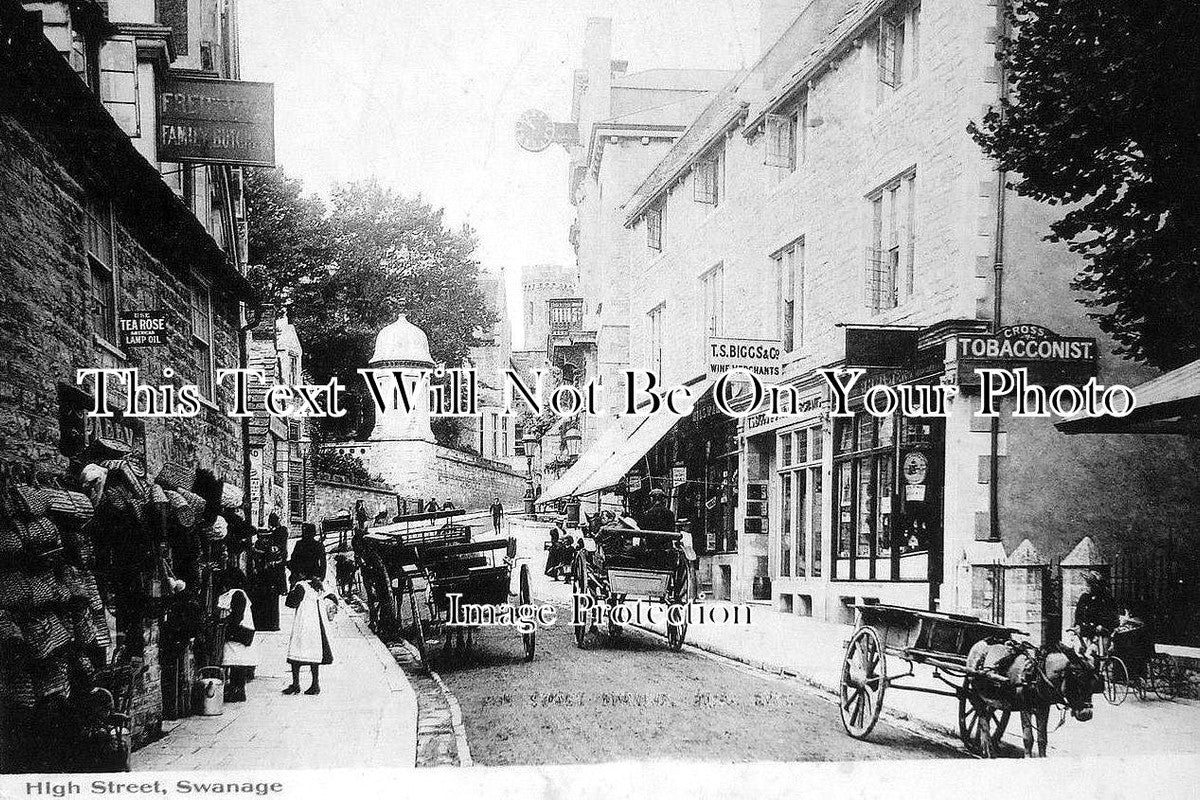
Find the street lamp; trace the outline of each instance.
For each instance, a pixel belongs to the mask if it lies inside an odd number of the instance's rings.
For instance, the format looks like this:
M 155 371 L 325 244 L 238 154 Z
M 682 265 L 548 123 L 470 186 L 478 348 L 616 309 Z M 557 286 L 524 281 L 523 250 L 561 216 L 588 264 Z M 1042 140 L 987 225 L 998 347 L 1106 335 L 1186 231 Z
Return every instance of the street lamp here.
M 534 449 L 539 442 L 527 429 L 523 435 L 522 440 L 527 470 L 527 485 L 524 497 L 524 511 L 526 518 L 531 519 L 535 518 L 534 470 Z

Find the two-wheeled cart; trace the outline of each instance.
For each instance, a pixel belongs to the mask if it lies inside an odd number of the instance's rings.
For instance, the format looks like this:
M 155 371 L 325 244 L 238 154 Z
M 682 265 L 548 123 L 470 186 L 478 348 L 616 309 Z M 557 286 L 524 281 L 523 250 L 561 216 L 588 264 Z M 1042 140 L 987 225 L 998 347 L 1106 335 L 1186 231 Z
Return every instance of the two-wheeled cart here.
M 871 733 L 879 718 L 887 689 L 916 691 L 957 698 L 959 734 L 967 750 L 976 755 L 990 755 L 1001 739 L 1009 720 L 1010 712 L 987 703 L 971 683 L 978 673 L 967 667 L 967 655 L 974 645 L 986 639 L 1008 639 L 1021 634 L 1019 630 L 983 621 L 971 616 L 934 612 L 880 604 L 856 605 L 859 621 L 845 648 L 840 680 L 839 701 L 842 722 L 849 736 L 863 740 Z M 934 678 L 949 687 L 923 686 L 904 681 L 915 676 L 914 666 L 918 664 L 932 667 Z M 905 663 L 908 669 L 895 675 L 889 670 L 888 657 Z
M 580 598 L 589 598 L 593 607 L 606 607 L 607 633 L 612 636 L 620 634 L 620 624 L 614 620 L 613 609 L 627 601 L 659 603 L 668 606 L 666 630 L 669 647 L 677 651 L 682 648 L 687 630 L 686 606 L 692 599 L 691 555 L 680 532 L 648 530 L 611 526 L 602 528 L 595 539 L 585 538 L 583 548 L 577 552 L 572 567 L 571 579 L 575 595 Z M 577 647 L 587 647 L 588 635 L 598 627 L 586 617 L 575 620 L 574 631 Z M 679 607 L 679 611 L 671 612 L 670 606 Z
M 516 592 L 510 591 L 515 558 L 515 539 L 472 540 L 470 527 L 454 523 L 453 518 L 464 513 L 462 509 L 403 516 L 391 524 L 370 529 L 362 537 L 364 581 L 368 589 L 368 603 L 376 630 L 385 636 L 396 635 L 406 628 L 424 663 L 428 663 L 428 647 L 432 640 L 442 639 L 444 651 L 450 649 L 452 639 L 456 639 L 461 649 L 470 644 L 470 629 L 449 625 L 450 595 L 460 595 L 460 605 L 486 605 L 498 607 L 515 600 L 522 605 L 532 605 L 528 565 L 520 564 Z M 535 633 L 522 634 L 526 661 L 532 660 L 535 650 Z M 407 626 L 401 623 L 407 613 Z

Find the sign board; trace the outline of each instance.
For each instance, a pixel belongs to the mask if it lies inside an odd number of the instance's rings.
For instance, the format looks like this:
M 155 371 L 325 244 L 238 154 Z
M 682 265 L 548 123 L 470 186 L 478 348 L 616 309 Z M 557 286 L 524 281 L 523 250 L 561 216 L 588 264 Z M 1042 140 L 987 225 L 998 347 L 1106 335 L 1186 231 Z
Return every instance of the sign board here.
M 730 369 L 740 367 L 756 375 L 766 383 L 772 383 L 772 379 L 782 376 L 782 344 L 780 340 L 709 337 L 707 341 L 706 361 L 709 378 L 718 378 Z
M 200 76 L 169 74 L 159 82 L 157 144 L 159 161 L 171 162 L 211 163 L 274 167 L 274 86 L 270 83 L 226 80 Z
M 687 470 L 686 466 L 673 466 L 671 476 L 673 486 L 679 486 L 687 481 Z
M 820 413 L 826 406 L 822 392 L 799 396 L 794 403 L 785 400 L 781 405 L 786 414 L 773 415 L 765 411 L 755 413 L 744 418 L 743 435 L 752 436 L 770 431 L 790 423 L 810 419 Z
M 155 347 L 165 345 L 167 329 L 166 316 L 161 310 L 134 310 L 121 313 L 118 321 L 121 347 L 126 348 Z
M 1005 327 L 995 334 L 963 334 L 957 336 L 954 343 L 959 384 L 966 385 L 977 383 L 976 368 L 987 367 L 1040 369 L 1043 373 L 1068 372 L 1073 374 L 1095 375 L 1097 366 L 1097 343 L 1095 338 L 1075 337 L 1063 337 L 1040 325 L 1024 324 Z

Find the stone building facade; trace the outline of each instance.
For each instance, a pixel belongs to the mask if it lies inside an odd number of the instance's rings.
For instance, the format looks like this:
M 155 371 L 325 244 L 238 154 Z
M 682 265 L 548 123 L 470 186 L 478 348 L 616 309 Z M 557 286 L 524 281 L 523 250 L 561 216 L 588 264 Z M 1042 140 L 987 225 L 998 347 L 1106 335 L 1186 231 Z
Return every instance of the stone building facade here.
M 670 488 L 681 475 L 705 500 L 686 502 L 689 519 L 699 551 L 712 544 L 700 578 L 719 599 L 769 599 L 782 611 L 849 622 L 855 602 L 878 601 L 1004 618 L 1003 592 L 988 587 L 1005 568 L 1058 562 L 1090 535 L 1087 552 L 1113 554 L 1195 535 L 1184 521 L 1194 515 L 1196 447 L 1182 437 L 1064 437 L 1048 419 L 1016 419 L 1005 401 L 997 424 L 977 417 L 976 366 L 1026 367 L 1044 384 L 1098 382 L 1135 385 L 1150 376 L 1146 369 L 1117 357 L 1069 286 L 1081 263 L 1067 248 L 1043 240 L 1056 211 L 1008 192 L 1000 205 L 1001 179 L 966 131 L 997 100 L 1001 79 L 995 55 L 1002 18 L 991 2 L 819 0 L 798 4 L 758 63 L 716 93 L 621 203 L 627 291 L 628 363 L 657 372 L 664 385 L 701 385 L 708 371 L 707 346 L 715 337 L 776 341 L 783 352 L 778 382 L 795 388 L 795 411 L 775 419 L 760 413 L 716 424 L 708 400 L 649 452 L 650 479 Z M 874 385 L 955 385 L 959 390 L 944 419 L 894 418 L 878 423 L 861 411 L 862 389 Z M 1087 359 L 1032 362 L 970 358 L 969 345 L 990 338 L 1013 342 L 1093 341 Z M 851 421 L 833 420 L 821 367 L 866 368 Z M 778 21 L 781 3 L 764 3 L 764 11 Z M 1028 620 L 1028 609 L 1009 608 L 1009 618 Z

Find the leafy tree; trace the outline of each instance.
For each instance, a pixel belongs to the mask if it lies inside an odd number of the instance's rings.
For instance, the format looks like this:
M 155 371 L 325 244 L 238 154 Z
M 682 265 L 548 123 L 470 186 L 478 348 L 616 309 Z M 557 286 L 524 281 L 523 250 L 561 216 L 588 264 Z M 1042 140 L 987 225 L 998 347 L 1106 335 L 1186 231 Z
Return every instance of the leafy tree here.
M 1009 0 L 1007 12 L 1013 34 L 1002 43 L 1001 57 L 1007 72 L 1011 98 L 969 129 L 986 152 L 1014 174 L 1013 186 L 1020 194 L 1054 204 L 1069 204 L 1064 216 L 1051 225 L 1050 240 L 1065 242 L 1084 258 L 1084 266 L 1074 283 L 1103 329 L 1114 337 L 1123 353 L 1166 369 L 1200 358 L 1200 118 L 1200 4 L 1192 0 Z
M 466 226 L 456 231 L 445 228 L 442 212 L 417 197 L 407 197 L 372 180 L 336 186 L 328 209 L 300 196 L 299 183 L 281 174 L 260 178 L 261 201 L 249 204 L 251 232 L 261 223 L 266 227 L 257 249 L 251 247 L 252 260 L 265 266 L 254 273 L 263 293 L 284 298 L 305 350 L 308 372 L 320 383 L 335 377 L 346 387 L 346 418 L 321 422 L 330 437 L 366 434 L 374 422 L 374 409 L 366 385 L 357 370 L 368 365 L 376 333 L 403 312 L 428 335 L 433 360 L 446 365 L 458 366 L 474 343 L 476 331 L 490 327 L 495 321 L 477 284 L 479 264 L 471 257 L 477 242 L 473 231 Z
M 309 286 L 325 277 L 327 267 L 334 261 L 326 218 L 327 210 L 319 197 L 302 195 L 303 187 L 299 180 L 288 176 L 282 169 L 255 169 L 246 170 L 244 191 L 248 218 L 253 221 L 248 227 L 249 278 L 256 287 L 263 301 L 285 307 L 293 298 L 300 287 Z

